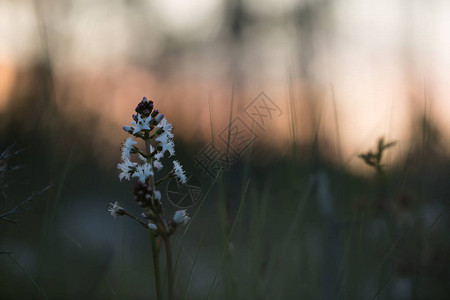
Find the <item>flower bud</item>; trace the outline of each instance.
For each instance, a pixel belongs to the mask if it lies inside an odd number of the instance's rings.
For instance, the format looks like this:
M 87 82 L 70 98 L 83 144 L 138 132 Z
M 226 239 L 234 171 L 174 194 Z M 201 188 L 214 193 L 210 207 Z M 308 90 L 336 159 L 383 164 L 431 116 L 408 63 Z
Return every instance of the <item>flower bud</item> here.
M 159 113 L 159 110 L 155 109 L 151 114 L 152 118 L 156 117 Z
M 186 211 L 187 210 L 178 210 L 180 211 L 176 211 L 173 218 L 173 222 L 178 225 L 183 224 L 185 224 L 191 219 L 187 216 Z
M 164 117 L 164 115 L 162 114 L 158 114 L 160 115 L 156 116 L 155 121 L 156 124 L 159 124 L 160 122 Z
M 142 101 L 138 104 L 135 110 L 136 112 L 145 116 L 148 117 L 153 109 L 153 101 L 148 101 L 146 97 L 143 97 Z
M 132 129 L 130 126 L 123 126 L 123 130 L 129 133 L 132 133 L 133 130 Z
M 148 227 L 153 230 L 157 230 L 158 228 L 155 224 L 151 223 L 150 224 L 149 222 Z

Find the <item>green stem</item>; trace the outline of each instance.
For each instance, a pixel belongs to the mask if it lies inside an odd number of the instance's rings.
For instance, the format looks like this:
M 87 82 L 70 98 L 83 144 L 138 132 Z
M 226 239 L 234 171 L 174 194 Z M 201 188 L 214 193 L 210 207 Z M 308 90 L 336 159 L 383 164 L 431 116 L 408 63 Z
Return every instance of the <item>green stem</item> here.
M 170 242 L 170 237 L 167 236 L 163 238 L 165 243 L 166 255 L 167 272 L 168 286 L 168 292 L 169 300 L 173 300 L 174 298 L 174 284 L 173 275 L 172 256 Z
M 135 216 L 131 214 L 124 210 L 124 215 L 127 216 L 141 224 L 143 227 L 148 228 L 148 224 L 144 222 Z
M 149 231 L 151 240 L 152 250 L 153 262 L 155 279 L 155 283 L 157 298 L 158 300 L 162 300 L 161 281 L 160 275 L 159 254 L 159 250 L 156 242 L 156 238 L 151 231 Z
M 153 171 L 154 169 L 152 156 L 155 155 L 151 153 L 150 150 L 151 150 L 150 139 L 145 139 L 145 143 L 147 156 L 147 160 L 151 165 Z M 153 178 L 150 183 L 152 187 L 152 195 L 151 200 L 154 205 L 155 203 L 155 183 L 154 178 Z
M 169 174 L 162 178 L 157 181 L 156 180 L 155 186 L 157 186 L 163 182 L 167 179 L 171 177 L 170 174 L 169 172 Z
M 157 245 L 156 238 L 151 231 L 149 231 L 151 239 L 152 249 L 153 262 L 155 278 L 155 283 L 157 298 L 158 300 L 162 300 L 163 294 L 162 296 L 161 281 L 160 275 L 159 254 L 159 250 Z M 150 139 L 146 137 L 145 142 L 147 156 L 147 160 L 152 166 L 152 170 L 153 168 L 153 162 L 151 157 L 150 148 L 151 150 L 150 143 Z M 155 191 L 154 180 L 151 180 L 152 188 L 152 201 L 154 201 L 154 193 Z

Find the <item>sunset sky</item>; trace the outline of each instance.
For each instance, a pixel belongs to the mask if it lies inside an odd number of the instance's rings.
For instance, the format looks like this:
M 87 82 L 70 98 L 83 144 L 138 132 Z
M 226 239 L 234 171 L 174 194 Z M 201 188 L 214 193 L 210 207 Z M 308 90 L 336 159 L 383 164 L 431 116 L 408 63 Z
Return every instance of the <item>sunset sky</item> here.
M 296 120 L 296 140 L 309 139 L 314 131 L 312 112 L 321 117 L 321 133 L 335 143 L 340 140 L 342 147 L 342 159 L 353 165 L 352 159 L 358 153 L 374 146 L 376 138 L 382 136 L 399 141 L 399 146 L 391 155 L 395 159 L 408 145 L 412 115 L 425 112 L 450 138 L 450 104 L 448 88 L 450 84 L 450 3 L 446 1 L 394 1 L 390 0 L 306 1 L 249 0 L 237 2 L 243 15 L 238 36 L 229 35 L 230 10 L 237 9 L 223 0 L 202 1 L 194 0 L 143 1 L 126 4 L 122 1 L 51 1 L 5 0 L 0 2 L 0 111 L 7 110 L 18 75 L 38 61 L 50 61 L 55 79 L 55 101 L 68 118 L 82 126 L 79 112 L 86 110 L 94 111 L 107 124 L 125 125 L 129 120 L 129 113 L 136 101 L 144 96 L 154 99 L 172 120 L 179 135 L 187 139 L 201 136 L 206 143 L 211 136 L 209 106 L 211 98 L 215 128 L 217 132 L 228 123 L 233 83 L 235 87 L 234 115 L 241 116 L 244 107 L 263 91 L 282 109 L 283 115 L 272 123 L 260 139 L 285 150 L 291 138 L 290 129 L 292 115 Z M 109 136 L 112 145 L 122 138 L 121 131 Z M 295 115 L 288 99 L 294 99 Z M 100 109 L 104 103 L 111 108 L 107 111 Z M 105 130 L 106 125 L 99 125 L 98 130 Z

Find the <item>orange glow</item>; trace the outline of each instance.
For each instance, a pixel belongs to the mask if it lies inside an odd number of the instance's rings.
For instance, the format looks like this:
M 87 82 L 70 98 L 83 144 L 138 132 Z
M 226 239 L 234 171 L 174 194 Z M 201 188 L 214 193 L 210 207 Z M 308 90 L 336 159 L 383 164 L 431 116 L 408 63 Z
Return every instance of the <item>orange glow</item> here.
M 293 140 L 300 144 L 310 142 L 318 131 L 327 156 L 355 169 L 362 168 L 356 155 L 371 148 L 379 136 L 398 141 L 398 147 L 390 153 L 388 159 L 393 162 L 404 155 L 411 137 L 411 118 L 424 112 L 441 128 L 446 138 L 450 140 L 450 105 L 448 88 L 450 75 L 450 5 L 443 1 L 432 4 L 406 4 L 402 1 L 349 1 L 339 2 L 326 8 L 326 18 L 312 14 L 311 20 L 316 22 L 312 32 L 299 30 L 295 11 L 304 7 L 307 1 L 244 1 L 243 6 L 253 18 L 260 20 L 239 31 L 239 38 L 231 36 L 226 24 L 225 1 L 216 0 L 199 10 L 200 1 L 170 1 L 156 9 L 145 5 L 134 11 L 136 23 L 129 23 L 129 13 L 120 4 L 108 5 L 108 1 L 78 4 L 66 11 L 57 5 L 46 20 L 48 42 L 37 30 L 35 13 L 31 6 L 11 2 L 4 6 L 4 15 L 17 14 L 17 23 L 0 20 L 0 34 L 7 42 L 0 53 L 15 53 L 0 60 L 0 111 L 5 110 L 15 81 L 17 65 L 24 69 L 22 61 L 39 60 L 48 55 L 43 50 L 47 45 L 54 76 L 57 109 L 75 126 L 82 128 L 88 124 L 99 138 L 94 145 L 116 147 L 125 136 L 120 128 L 129 122 L 136 102 L 144 96 L 156 101 L 156 105 L 173 123 L 178 139 L 207 143 L 212 137 L 209 104 L 211 96 L 214 132 L 216 136 L 228 125 L 233 85 L 234 89 L 233 115 L 250 122 L 243 109 L 261 92 L 265 92 L 282 110 L 282 116 L 271 121 L 265 129 L 257 128 L 258 142 L 286 154 Z M 306 159 L 307 153 L 298 154 Z M 111 152 L 111 159 L 118 155 Z M 94 117 L 97 122 L 89 123 Z
M 5 59 L 0 59 L 0 112 L 3 112 L 7 107 L 8 102 L 10 97 L 10 94 L 15 82 L 16 71 L 13 64 L 9 61 Z

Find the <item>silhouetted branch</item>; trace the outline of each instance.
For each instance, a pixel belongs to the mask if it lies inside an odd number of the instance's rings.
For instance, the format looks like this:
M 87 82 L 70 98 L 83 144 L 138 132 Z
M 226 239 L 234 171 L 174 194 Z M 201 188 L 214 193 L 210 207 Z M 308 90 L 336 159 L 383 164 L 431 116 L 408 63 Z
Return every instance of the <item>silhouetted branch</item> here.
M 17 224 L 18 222 L 17 220 L 13 220 L 9 218 L 8 217 L 19 212 L 22 208 L 34 199 L 34 197 L 38 196 L 45 192 L 46 191 L 51 188 L 51 185 L 44 187 L 41 191 L 37 192 L 33 192 L 28 198 L 18 204 L 17 206 L 10 210 L 0 215 L 0 219 L 4 220 L 5 221 Z

